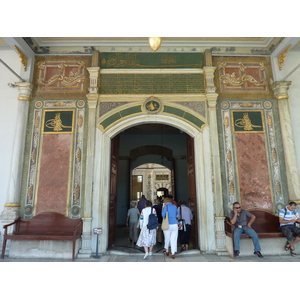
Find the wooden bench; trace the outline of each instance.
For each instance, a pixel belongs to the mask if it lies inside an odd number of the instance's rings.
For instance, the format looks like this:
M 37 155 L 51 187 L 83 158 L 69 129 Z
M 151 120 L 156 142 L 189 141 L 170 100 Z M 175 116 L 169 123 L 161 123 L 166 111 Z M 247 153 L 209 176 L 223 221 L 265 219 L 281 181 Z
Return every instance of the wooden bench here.
M 44 240 L 67 241 L 72 241 L 72 261 L 74 261 L 75 255 L 75 248 L 76 240 L 80 238 L 82 233 L 82 219 L 71 219 L 67 217 L 62 214 L 54 212 L 42 212 L 30 219 L 25 219 L 19 218 L 13 222 L 9 224 L 3 226 L 4 230 L 2 250 L 1 258 L 3 259 L 4 257 L 6 245 L 7 240 Z M 14 225 L 15 225 L 15 231 L 11 234 L 7 234 L 8 227 Z
M 282 232 L 278 231 L 279 221 L 279 217 L 275 215 L 269 211 L 261 209 L 250 209 L 249 212 L 256 216 L 255 220 L 251 227 L 255 230 L 259 238 L 271 238 L 286 237 Z M 234 238 L 233 240 L 234 225 L 231 224 L 229 217 L 225 217 L 225 234 L 232 239 L 232 244 L 234 248 L 234 246 Z M 241 236 L 241 239 L 250 238 L 247 234 L 243 233 Z M 234 250 L 233 248 L 233 254 Z

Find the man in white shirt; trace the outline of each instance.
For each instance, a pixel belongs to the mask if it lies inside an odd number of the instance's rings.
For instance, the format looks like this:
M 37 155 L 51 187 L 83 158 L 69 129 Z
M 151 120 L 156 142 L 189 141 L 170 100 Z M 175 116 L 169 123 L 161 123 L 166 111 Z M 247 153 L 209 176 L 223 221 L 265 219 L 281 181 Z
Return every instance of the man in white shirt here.
M 300 220 L 299 215 L 296 209 L 297 208 L 297 204 L 296 203 L 292 201 L 293 202 L 289 202 L 288 206 L 280 210 L 279 214 L 279 218 L 280 228 L 281 230 L 287 238 L 287 243 L 286 241 L 285 249 L 286 251 L 290 250 L 291 256 L 296 256 L 295 247 L 294 249 L 294 244 L 300 241 L 300 228 L 296 226 L 296 222 L 300 223 Z M 295 239 L 294 240 L 293 233 L 297 235 Z

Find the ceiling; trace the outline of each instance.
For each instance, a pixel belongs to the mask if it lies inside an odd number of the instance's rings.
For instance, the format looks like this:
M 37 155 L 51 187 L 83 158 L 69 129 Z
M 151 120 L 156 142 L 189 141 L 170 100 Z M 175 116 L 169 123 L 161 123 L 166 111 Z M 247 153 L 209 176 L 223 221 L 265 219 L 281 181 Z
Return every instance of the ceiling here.
M 149 46 L 147 37 L 24 37 L 23 39 L 29 47 L 33 50 L 36 55 L 68 55 L 72 54 L 83 55 L 88 55 L 95 50 L 102 52 L 148 52 L 152 51 Z M 192 52 L 196 51 L 203 52 L 209 48 L 213 55 L 236 55 L 259 56 L 269 56 L 280 44 L 284 38 L 282 37 L 162 37 L 162 42 L 161 46 L 157 52 L 170 52 L 179 51 Z M 0 38 L 0 48 L 7 47 L 6 38 Z

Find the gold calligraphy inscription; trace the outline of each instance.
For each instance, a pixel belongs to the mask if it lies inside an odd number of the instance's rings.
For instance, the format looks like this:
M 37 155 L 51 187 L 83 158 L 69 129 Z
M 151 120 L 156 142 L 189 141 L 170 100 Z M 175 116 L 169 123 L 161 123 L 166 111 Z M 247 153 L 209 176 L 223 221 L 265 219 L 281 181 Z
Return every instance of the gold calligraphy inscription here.
M 85 63 L 81 61 L 72 64 L 68 64 L 68 63 L 64 61 L 62 62 L 38 62 L 38 69 L 40 70 L 39 77 L 37 81 L 38 85 L 45 88 L 79 88 L 85 80 L 84 71 L 85 67 Z
M 58 131 L 62 131 L 64 127 L 65 128 L 72 128 L 72 126 L 64 126 L 60 117 L 60 113 L 57 113 L 54 119 L 51 119 L 47 120 L 45 126 L 48 128 L 52 129 L 57 132 Z
M 220 62 L 217 64 L 220 74 L 219 78 L 221 86 L 224 91 L 228 90 L 229 91 L 254 90 L 258 91 L 259 90 L 265 91 L 267 89 L 266 70 L 264 63 L 241 63 L 243 62 L 235 63 Z
M 253 130 L 253 127 L 260 127 L 260 128 L 263 126 L 253 125 L 248 115 L 248 113 L 244 113 L 242 119 L 239 119 L 235 120 L 235 126 L 238 127 L 243 128 L 245 130 L 250 131 L 248 130 Z
M 161 174 L 160 175 L 156 175 L 156 180 L 168 180 L 169 179 L 169 175 Z

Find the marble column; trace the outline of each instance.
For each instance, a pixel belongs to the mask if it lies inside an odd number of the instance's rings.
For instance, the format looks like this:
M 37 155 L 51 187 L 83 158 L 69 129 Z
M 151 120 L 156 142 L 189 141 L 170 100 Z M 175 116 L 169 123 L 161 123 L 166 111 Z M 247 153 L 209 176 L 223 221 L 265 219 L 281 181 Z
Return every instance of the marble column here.
M 27 123 L 30 97 L 32 89 L 32 84 L 28 82 L 19 82 L 14 85 L 18 86 L 19 90 L 17 120 L 18 120 L 15 131 L 11 166 L 11 171 L 9 175 L 9 183 L 8 192 L 7 196 L 6 203 L 2 212 L 0 216 L 1 228 L 6 224 L 8 224 L 12 222 L 19 217 L 20 203 L 20 198 L 21 182 L 23 166 L 24 151 L 26 134 Z M 6 251 L 9 252 L 9 247 L 7 247 Z M 10 226 L 10 231 L 14 230 Z
M 216 88 L 214 84 L 214 73 L 216 68 L 211 66 L 203 67 L 206 81 L 206 97 L 208 106 L 209 124 L 210 128 L 211 148 L 212 153 L 213 187 L 213 191 L 215 203 L 215 221 L 216 243 L 216 252 L 219 254 L 226 253 L 226 241 L 224 223 L 224 214 L 222 193 L 220 160 L 219 145 L 218 135 L 217 118 L 216 107 L 218 94 L 215 92 Z
M 88 113 L 88 124 L 87 147 L 86 166 L 85 187 L 84 206 L 83 223 L 82 246 L 78 254 L 78 258 L 87 258 L 91 257 L 92 253 L 91 243 L 92 239 L 92 207 L 93 185 L 94 161 L 95 134 L 96 124 L 96 111 L 98 100 L 99 78 L 99 74 L 100 67 L 91 67 L 86 69 L 90 72 L 90 81 L 89 94 L 85 95 L 87 96 L 89 110 Z
M 288 201 L 300 201 L 300 178 L 297 166 L 297 159 L 296 150 L 294 142 L 293 135 L 288 99 L 288 91 L 291 81 L 278 81 L 273 83 L 272 87 L 276 98 L 278 101 L 279 114 L 280 118 L 280 123 L 282 135 L 284 152 L 286 169 L 289 198 Z

